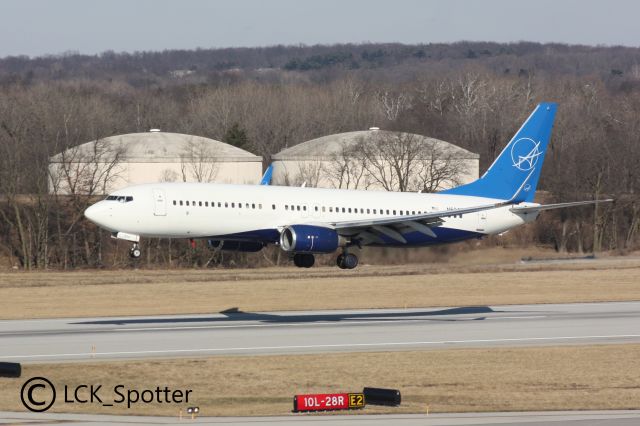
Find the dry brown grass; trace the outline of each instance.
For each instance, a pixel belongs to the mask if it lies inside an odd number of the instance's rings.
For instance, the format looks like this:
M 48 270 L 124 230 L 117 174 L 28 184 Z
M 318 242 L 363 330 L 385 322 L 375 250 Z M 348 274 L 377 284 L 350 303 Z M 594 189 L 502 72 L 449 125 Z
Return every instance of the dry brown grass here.
M 343 271 L 336 268 L 318 268 L 307 270 L 292 268 L 271 268 L 251 270 L 145 270 L 9 273 L 0 273 L 0 319 L 204 313 L 213 313 L 236 307 L 244 311 L 377 308 L 583 302 L 640 300 L 640 259 L 636 257 L 594 261 L 583 263 L 545 264 L 469 265 L 454 266 L 424 265 L 373 267 L 365 266 L 354 271 Z
M 428 405 L 431 411 L 446 412 L 485 411 L 602 409 L 640 409 L 640 344 L 623 345 L 570 346 L 556 347 L 439 350 L 427 351 L 311 355 L 236 357 L 68 364 L 24 365 L 23 379 L 0 379 L 0 410 L 23 410 L 19 398 L 20 385 L 29 377 L 43 376 L 52 380 L 60 391 L 64 385 L 102 384 L 104 390 L 101 394 L 105 400 L 112 397 L 110 391 L 117 383 L 138 389 L 168 386 L 173 389 L 193 389 L 191 404 L 200 406 L 202 415 L 272 415 L 285 414 L 291 411 L 293 394 L 301 393 L 360 391 L 364 385 L 397 388 L 402 392 L 403 402 L 400 408 L 367 408 L 365 412 L 424 412 Z M 138 405 L 130 410 L 120 407 L 107 408 L 100 405 L 56 404 L 52 411 L 174 415 L 186 405 Z

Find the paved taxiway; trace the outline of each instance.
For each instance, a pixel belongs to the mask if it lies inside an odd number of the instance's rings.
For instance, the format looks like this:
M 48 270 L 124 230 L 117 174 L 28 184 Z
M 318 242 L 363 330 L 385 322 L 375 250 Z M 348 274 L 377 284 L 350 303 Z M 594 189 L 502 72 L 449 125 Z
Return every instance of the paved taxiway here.
M 185 357 L 230 354 L 274 354 L 313 353 L 373 350 L 377 351 L 445 348 L 640 342 L 640 302 L 616 302 L 610 303 L 523 305 L 418 309 L 299 312 L 246 313 L 234 310 L 212 315 L 197 315 L 0 321 L 0 361 L 40 362 L 160 357 Z
M 410 426 L 419 425 L 505 425 L 525 424 L 533 426 L 553 425 L 586 426 L 604 425 L 619 426 L 637 425 L 640 421 L 640 412 L 628 410 L 615 411 L 585 411 L 539 412 L 487 413 L 472 413 L 388 415 L 299 415 L 264 417 L 200 417 L 194 420 L 180 420 L 169 417 L 133 416 L 121 416 L 50 413 L 42 414 L 7 412 L 0 412 L 0 424 L 5 421 L 14 424 L 36 424 L 75 425 L 125 424 L 166 425 L 191 423 L 222 425 L 285 425 L 289 426 L 306 425 L 340 426 L 381 425 L 393 424 Z

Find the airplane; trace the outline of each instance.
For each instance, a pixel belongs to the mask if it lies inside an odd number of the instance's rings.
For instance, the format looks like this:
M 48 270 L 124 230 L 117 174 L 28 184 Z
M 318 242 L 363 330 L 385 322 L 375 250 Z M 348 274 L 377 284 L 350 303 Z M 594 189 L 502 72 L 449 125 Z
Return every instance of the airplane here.
M 611 199 L 582 201 L 543 205 L 533 201 L 550 137 L 557 107 L 556 103 L 540 103 L 535 109 L 481 178 L 470 183 L 433 193 L 414 193 L 276 186 L 269 185 L 272 168 L 268 169 L 260 185 L 239 185 L 204 183 L 158 183 L 137 185 L 118 190 L 86 209 L 84 216 L 99 226 L 111 232 L 112 237 L 132 242 L 130 256 L 137 259 L 141 254 L 139 243 L 141 237 L 207 239 L 210 247 L 221 250 L 256 252 L 271 244 L 278 246 L 288 254 L 296 266 L 310 268 L 315 262 L 314 255 L 339 252 L 336 262 L 341 269 L 354 269 L 358 264 L 358 257 L 349 249 L 366 246 L 419 247 L 465 240 L 503 233 L 515 227 L 534 221 L 541 211 L 613 201 Z

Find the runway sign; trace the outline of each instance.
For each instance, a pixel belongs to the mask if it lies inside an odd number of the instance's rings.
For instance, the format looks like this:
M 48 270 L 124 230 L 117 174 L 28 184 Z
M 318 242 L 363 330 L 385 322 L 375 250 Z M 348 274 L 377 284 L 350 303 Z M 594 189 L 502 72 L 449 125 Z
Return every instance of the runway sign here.
M 368 404 L 374 405 L 397 406 L 401 404 L 401 395 L 400 391 L 395 389 L 391 389 L 375 388 L 366 387 L 363 389 L 363 393 Z
M 298 395 L 294 396 L 294 412 L 325 411 L 343 410 L 363 408 L 365 404 L 364 394 L 360 393 L 339 393 L 337 394 L 314 394 Z

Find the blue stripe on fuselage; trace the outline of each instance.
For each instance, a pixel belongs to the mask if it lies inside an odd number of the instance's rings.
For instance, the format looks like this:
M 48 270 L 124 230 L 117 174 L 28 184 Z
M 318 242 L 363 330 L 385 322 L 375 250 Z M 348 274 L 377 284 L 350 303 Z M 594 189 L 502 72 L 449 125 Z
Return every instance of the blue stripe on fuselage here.
M 413 246 L 417 247 L 456 242 L 484 236 L 484 234 L 476 232 L 461 230 L 453 228 L 441 227 L 431 228 L 437 236 L 436 239 L 416 231 L 402 234 L 407 241 L 406 245 L 383 235 L 379 235 L 384 242 L 383 244 L 377 243 L 369 244 L 372 246 L 387 247 L 409 247 Z M 277 229 L 261 229 L 239 233 L 213 236 L 207 237 L 213 239 L 222 239 L 248 241 L 258 241 L 272 244 L 279 241 L 280 234 Z

